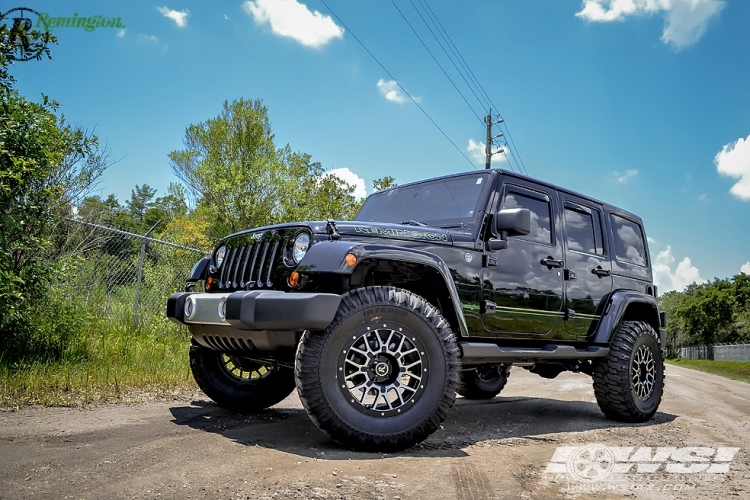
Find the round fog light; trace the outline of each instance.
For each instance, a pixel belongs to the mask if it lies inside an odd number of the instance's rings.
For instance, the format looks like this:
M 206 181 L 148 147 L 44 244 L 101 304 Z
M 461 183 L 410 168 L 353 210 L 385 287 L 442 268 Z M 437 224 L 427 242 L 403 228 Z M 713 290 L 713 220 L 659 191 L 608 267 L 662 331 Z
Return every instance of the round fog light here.
M 223 320 L 226 320 L 226 314 L 227 302 L 226 298 L 222 298 L 219 304 L 218 309 L 218 313 L 219 317 Z
M 195 306 L 194 299 L 191 297 L 187 297 L 185 301 L 184 308 L 184 313 L 185 319 L 191 319 L 195 311 Z

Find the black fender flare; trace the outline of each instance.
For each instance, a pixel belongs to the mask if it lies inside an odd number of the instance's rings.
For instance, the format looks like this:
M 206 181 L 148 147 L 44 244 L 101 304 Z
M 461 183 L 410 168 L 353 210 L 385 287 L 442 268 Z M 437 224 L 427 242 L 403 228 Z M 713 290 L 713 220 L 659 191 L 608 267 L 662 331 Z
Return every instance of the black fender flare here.
M 611 343 L 614 333 L 630 307 L 635 306 L 642 309 L 641 315 L 655 330 L 659 335 L 661 327 L 658 302 L 656 298 L 647 294 L 631 290 L 615 290 L 606 299 L 603 311 L 594 331 L 590 335 L 590 341 L 596 344 L 607 344 Z
M 191 270 L 186 279 L 186 282 L 194 282 L 207 278 L 208 270 L 213 259 L 212 255 L 206 255 L 198 261 L 196 263 Z
M 462 310 L 458 293 L 447 265 L 440 257 L 430 253 L 414 249 L 376 244 L 364 244 L 357 242 L 349 242 L 348 241 L 324 241 L 315 243 L 300 262 L 297 271 L 305 273 L 329 273 L 351 275 L 360 261 L 372 259 L 392 260 L 424 265 L 436 270 L 442 278 L 448 290 L 458 324 L 460 337 L 468 337 L 468 328 Z M 357 261 L 354 266 L 348 265 L 344 257 L 350 253 L 357 257 Z

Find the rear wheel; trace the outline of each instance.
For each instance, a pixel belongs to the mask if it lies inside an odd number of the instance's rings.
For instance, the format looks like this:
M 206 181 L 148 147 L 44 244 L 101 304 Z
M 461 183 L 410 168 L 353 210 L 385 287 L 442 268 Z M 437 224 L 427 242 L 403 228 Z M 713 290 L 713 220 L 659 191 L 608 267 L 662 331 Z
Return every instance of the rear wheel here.
M 462 371 L 458 393 L 465 398 L 470 399 L 492 399 L 500 393 L 507 383 L 510 371 L 510 366 L 498 365 L 487 365 L 468 370 Z
M 623 321 L 618 328 L 607 357 L 596 361 L 593 366 L 593 385 L 596 398 L 600 408 L 608 419 L 629 422 L 643 422 L 648 420 L 656 413 L 662 397 L 664 384 L 664 365 L 662 353 L 654 330 L 648 323 L 639 321 Z
M 238 411 L 258 411 L 269 407 L 281 401 L 291 394 L 295 387 L 294 375 L 291 369 L 266 365 L 238 356 L 219 352 L 194 343 L 190 348 L 190 364 L 193 375 L 200 389 L 220 406 Z
M 343 296 L 334 320 L 324 332 L 305 332 L 298 350 L 295 371 L 300 398 L 314 423 L 341 444 L 356 449 L 370 451 L 392 451 L 404 449 L 423 440 L 437 429 L 454 403 L 459 371 L 458 351 L 455 339 L 448 323 L 433 306 L 422 298 L 405 290 L 392 287 L 368 287 L 354 290 Z

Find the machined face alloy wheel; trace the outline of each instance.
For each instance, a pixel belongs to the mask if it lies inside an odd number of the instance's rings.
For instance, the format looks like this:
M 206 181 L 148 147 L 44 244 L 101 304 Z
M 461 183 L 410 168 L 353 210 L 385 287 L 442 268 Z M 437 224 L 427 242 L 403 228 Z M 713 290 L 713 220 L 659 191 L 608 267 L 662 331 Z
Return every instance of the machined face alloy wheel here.
M 353 332 L 343 347 L 338 359 L 337 374 L 339 385 L 346 399 L 358 410 L 369 415 L 385 417 L 401 414 L 414 404 L 422 394 L 427 381 L 428 371 L 428 363 L 424 347 L 417 337 L 406 328 L 395 323 L 384 323 L 361 328 Z
M 641 345 L 634 354 L 631 365 L 631 383 L 634 394 L 642 401 L 646 401 L 653 394 L 656 378 L 656 366 L 653 353 L 649 347 L 645 345 Z
M 273 366 L 267 366 L 245 359 L 235 356 L 229 355 L 222 353 L 220 361 L 221 366 L 226 374 L 232 379 L 240 383 L 255 383 L 267 377 L 273 370 Z

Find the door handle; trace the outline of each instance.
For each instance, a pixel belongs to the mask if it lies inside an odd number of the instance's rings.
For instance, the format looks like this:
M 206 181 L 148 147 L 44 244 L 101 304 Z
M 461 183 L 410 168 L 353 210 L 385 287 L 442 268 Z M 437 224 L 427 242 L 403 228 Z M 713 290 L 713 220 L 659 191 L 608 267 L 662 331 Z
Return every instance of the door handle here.
M 612 275 L 610 270 L 603 269 L 599 266 L 596 268 L 591 270 L 591 273 L 596 275 L 600 278 Z
M 549 256 L 549 257 L 542 259 L 540 262 L 542 265 L 547 266 L 548 269 L 559 268 L 563 267 L 564 263 L 564 262 L 560 260 L 556 260 Z

